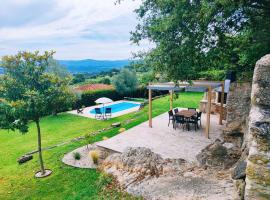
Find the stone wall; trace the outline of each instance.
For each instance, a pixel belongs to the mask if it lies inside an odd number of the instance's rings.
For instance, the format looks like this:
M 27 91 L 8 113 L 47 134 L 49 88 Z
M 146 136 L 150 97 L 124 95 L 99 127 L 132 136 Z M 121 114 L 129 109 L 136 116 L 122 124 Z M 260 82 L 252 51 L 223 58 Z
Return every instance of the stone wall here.
M 246 129 L 247 119 L 247 118 L 249 114 L 251 101 L 250 102 L 251 92 L 251 83 L 232 83 L 230 87 L 230 89 L 227 100 L 227 121 L 226 128 L 228 132 L 237 132 L 244 133 Z
M 270 199 L 270 53 L 260 59 L 256 64 L 253 79 L 251 98 L 251 108 L 249 116 L 249 120 L 248 129 L 246 133 L 247 146 L 248 152 L 247 162 L 246 175 L 245 199 L 249 200 L 258 199 L 258 200 L 265 199 Z

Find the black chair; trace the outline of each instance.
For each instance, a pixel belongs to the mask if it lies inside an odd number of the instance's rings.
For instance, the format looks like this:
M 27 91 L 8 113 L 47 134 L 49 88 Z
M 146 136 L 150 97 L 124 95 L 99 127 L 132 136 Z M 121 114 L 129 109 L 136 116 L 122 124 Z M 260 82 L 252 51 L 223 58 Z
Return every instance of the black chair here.
M 111 118 L 112 114 L 112 108 L 106 108 L 105 111 L 105 117 L 108 118 L 108 117 Z
M 175 114 L 178 113 L 179 109 L 178 111 L 178 108 L 175 108 L 174 111 Z
M 83 114 L 83 110 L 85 109 L 82 108 L 78 108 L 77 110 L 77 114 Z
M 187 121 L 185 117 L 181 115 L 177 115 L 176 117 L 175 115 L 175 124 L 174 128 L 176 129 L 176 127 L 179 123 L 183 128 L 183 131 L 187 126 Z
M 198 120 L 199 122 L 198 117 L 198 115 L 196 114 L 197 115 L 193 116 L 190 118 L 189 119 L 188 123 L 191 124 L 193 124 L 195 128 L 195 130 L 196 132 L 198 128 L 199 130 Z
M 196 108 L 188 108 L 188 110 L 191 110 L 196 111 Z
M 172 110 L 171 110 L 169 111 L 168 112 L 169 116 L 169 120 L 168 127 L 170 125 L 170 121 L 172 121 L 173 125 L 174 128 L 175 118 L 175 117 Z
M 200 121 L 200 127 L 201 125 L 201 118 L 202 112 L 197 112 L 197 120 Z
M 100 119 L 102 117 L 102 113 L 100 108 L 95 108 L 95 117 L 96 119 Z

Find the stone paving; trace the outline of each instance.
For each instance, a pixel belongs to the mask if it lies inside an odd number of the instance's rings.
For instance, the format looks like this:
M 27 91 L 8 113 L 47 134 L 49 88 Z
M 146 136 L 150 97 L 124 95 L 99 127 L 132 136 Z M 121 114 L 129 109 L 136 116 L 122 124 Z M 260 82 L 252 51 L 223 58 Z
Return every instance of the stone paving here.
M 163 159 L 169 158 L 173 159 L 180 158 L 184 159 L 189 162 L 196 161 L 196 155 L 204 148 L 211 143 L 216 139 L 220 137 L 222 125 L 218 125 L 218 115 L 211 115 L 210 139 L 206 139 L 205 134 L 206 114 L 202 114 L 202 126 L 199 130 L 195 131 L 193 127 L 191 131 L 184 130 L 179 127 L 174 131 L 172 124 L 168 127 L 168 115 L 169 114 L 165 113 L 153 118 L 153 128 L 148 128 L 148 121 L 130 129 L 107 140 L 102 141 L 97 143 L 98 146 L 122 153 L 126 147 L 143 147 L 150 148 L 154 152 L 161 155 Z

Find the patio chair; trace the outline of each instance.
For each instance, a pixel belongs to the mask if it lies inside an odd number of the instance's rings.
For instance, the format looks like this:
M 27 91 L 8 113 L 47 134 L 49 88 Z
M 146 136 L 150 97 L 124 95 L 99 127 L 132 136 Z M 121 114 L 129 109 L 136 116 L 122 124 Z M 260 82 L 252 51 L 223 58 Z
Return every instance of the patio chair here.
M 198 120 L 199 122 L 198 117 L 196 114 L 195 116 L 193 116 L 189 119 L 188 123 L 191 124 L 193 124 L 195 128 L 195 130 L 196 132 L 198 128 L 199 130 Z
M 107 118 L 111 118 L 112 114 L 112 108 L 106 108 L 105 111 L 105 117 Z
M 95 108 L 95 117 L 96 119 L 100 119 L 102 117 L 102 113 L 100 108 Z
M 175 108 L 174 111 L 174 113 L 178 113 L 179 109 L 178 111 L 178 108 Z
M 176 127 L 179 123 L 183 128 L 183 130 L 187 127 L 188 123 L 187 125 L 187 121 L 185 117 L 181 115 L 177 115 L 176 117 L 175 115 L 175 124 L 174 128 L 176 129 Z
M 85 109 L 82 108 L 78 108 L 77 110 L 77 114 L 83 114 L 83 110 Z
M 201 118 L 202 112 L 197 112 L 197 120 L 200 121 L 200 126 L 202 126 L 201 123 Z
M 196 111 L 196 108 L 188 108 L 188 110 L 191 110 Z
M 175 118 L 175 117 L 172 110 L 171 110 L 169 111 L 168 112 L 169 116 L 169 120 L 168 127 L 170 125 L 170 121 L 172 121 L 173 125 L 174 128 Z

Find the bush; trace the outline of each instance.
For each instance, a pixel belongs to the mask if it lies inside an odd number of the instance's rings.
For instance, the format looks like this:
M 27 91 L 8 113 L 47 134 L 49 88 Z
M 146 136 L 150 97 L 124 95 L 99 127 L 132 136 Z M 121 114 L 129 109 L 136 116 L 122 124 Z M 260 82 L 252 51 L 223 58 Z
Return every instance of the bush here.
M 87 91 L 82 93 L 81 98 L 81 104 L 87 106 L 91 106 L 95 105 L 95 100 L 99 99 L 97 98 L 105 97 L 109 98 L 115 101 L 123 98 L 123 96 L 119 94 L 113 89 L 108 89 L 110 90 L 105 90 Z
M 127 69 L 122 69 L 120 72 L 120 73 L 113 77 L 113 84 L 116 89 L 117 92 L 121 94 L 130 93 L 137 90 L 138 82 L 137 78 L 136 73 L 131 71 Z
M 73 158 L 76 160 L 80 160 L 81 158 L 81 154 L 78 152 L 74 152 L 73 154 Z
M 213 69 L 215 70 L 210 70 L 204 71 L 199 73 L 199 76 L 202 78 L 204 78 L 208 80 L 213 80 L 215 81 L 224 80 L 226 75 L 226 71 L 224 70 L 219 70 Z
M 96 150 L 93 150 L 89 152 L 89 155 L 92 159 L 94 164 L 98 164 L 99 154 L 100 153 Z

